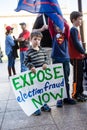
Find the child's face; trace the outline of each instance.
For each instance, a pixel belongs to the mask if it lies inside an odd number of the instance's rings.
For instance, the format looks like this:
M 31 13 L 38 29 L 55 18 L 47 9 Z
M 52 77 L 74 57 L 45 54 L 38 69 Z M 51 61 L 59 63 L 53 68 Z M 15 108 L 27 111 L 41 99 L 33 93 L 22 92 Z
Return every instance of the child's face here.
M 78 17 L 75 21 L 75 19 L 73 19 L 73 24 L 78 27 L 79 26 L 83 25 L 82 24 L 82 17 Z
M 34 36 L 31 40 L 33 48 L 34 47 L 39 47 L 39 45 L 40 47 L 41 37 Z

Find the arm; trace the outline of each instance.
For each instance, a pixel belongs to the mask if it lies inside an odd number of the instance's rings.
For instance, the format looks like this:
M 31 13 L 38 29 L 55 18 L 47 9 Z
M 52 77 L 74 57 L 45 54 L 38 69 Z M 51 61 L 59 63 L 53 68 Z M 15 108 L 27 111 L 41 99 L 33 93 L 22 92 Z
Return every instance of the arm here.
M 42 32 L 46 30 L 48 30 L 48 25 L 43 25 L 41 28 L 37 29 L 33 29 L 32 32 Z
M 67 41 L 69 39 L 70 31 L 70 29 L 68 24 L 65 20 L 64 23 L 65 30 L 64 32 L 65 34 L 66 39 L 67 37 Z
M 36 70 L 34 66 L 31 61 L 31 57 L 29 56 L 29 52 L 27 50 L 27 53 L 25 57 L 24 64 L 25 62 L 25 67 L 26 65 L 29 69 L 29 71 L 30 69 L 32 73 L 36 73 Z
M 43 67 L 42 65 L 43 70 L 46 70 L 48 63 L 48 57 L 45 51 L 44 52 L 44 57 L 45 61 L 43 63 Z
M 50 31 L 51 38 L 53 38 L 55 34 L 53 23 L 51 19 L 49 17 L 48 21 L 49 33 Z
M 43 64 L 48 64 L 48 56 L 44 50 L 44 59 L 45 59 Z
M 17 41 L 20 42 L 24 41 L 25 40 L 22 36 L 21 38 L 18 38 Z
M 11 44 L 9 45 L 14 46 L 15 44 L 15 43 L 11 36 L 8 36 L 7 41 Z
M 27 31 L 26 32 L 21 38 L 21 34 L 17 40 L 20 42 L 27 40 L 30 38 L 30 33 L 31 32 Z
M 24 62 L 25 63 L 25 67 L 26 66 L 30 69 L 34 67 L 34 66 L 31 61 L 31 58 L 28 51 L 27 51 Z
M 43 19 L 42 15 L 38 17 L 37 18 L 35 22 L 33 27 L 32 32 L 37 32 L 35 31 L 39 32 L 42 32 L 46 30 L 48 30 L 48 25 L 44 25 L 43 23 Z
M 82 47 L 80 42 L 78 38 L 78 30 L 74 28 L 75 29 L 71 29 L 70 34 L 71 37 L 73 42 L 74 47 L 80 52 L 78 53 L 85 54 L 85 51 L 83 47 Z
M 17 40 L 19 42 L 21 42 L 25 40 L 22 36 L 21 38 L 21 34 L 20 34 Z

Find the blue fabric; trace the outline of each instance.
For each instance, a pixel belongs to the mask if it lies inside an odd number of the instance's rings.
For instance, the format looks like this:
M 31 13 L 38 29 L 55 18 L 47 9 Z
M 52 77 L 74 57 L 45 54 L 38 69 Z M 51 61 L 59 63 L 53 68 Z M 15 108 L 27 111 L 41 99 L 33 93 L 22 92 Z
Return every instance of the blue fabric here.
M 9 68 L 14 67 L 15 63 L 15 59 L 11 51 L 8 56 L 8 67 L 11 67 Z
M 12 48 L 15 44 L 13 38 L 12 39 L 11 35 L 7 35 L 6 37 L 5 44 L 5 50 L 7 57 L 10 53 L 11 51 L 12 53 Z
M 56 23 L 54 24 L 58 24 L 57 25 L 63 32 L 64 25 L 62 13 L 59 5 L 58 0 L 19 0 L 18 6 L 16 10 L 14 11 L 18 11 L 17 12 L 21 10 L 23 10 L 34 13 L 44 13 L 49 17 Z
M 70 60 L 68 49 L 68 42 L 66 38 L 62 44 L 58 44 L 56 38 L 54 38 L 53 41 L 52 54 L 51 55 L 52 59 L 54 59 L 61 63 L 63 63 L 67 61 L 71 61 Z
M 21 68 L 21 72 L 27 71 L 29 69 L 25 66 L 24 61 L 26 53 L 26 51 L 21 51 L 20 54 L 20 58 Z
M 85 54 L 85 50 L 81 44 L 82 44 L 81 39 L 79 41 L 78 37 L 79 33 L 78 35 L 78 29 L 76 27 L 72 27 L 70 31 L 70 33 L 73 43 L 75 47 L 81 54 Z
M 58 100 L 56 106 L 57 107 L 63 107 L 63 100 Z
M 55 13 L 44 13 L 49 17 L 50 17 L 51 20 L 59 27 L 62 32 L 64 31 L 64 21 L 63 17 L 59 14 Z
M 61 15 L 62 15 L 62 12 L 61 11 L 57 0 L 19 0 L 18 6 L 16 10 L 17 11 L 23 10 L 28 11 L 34 13 L 44 13 L 42 12 L 47 13 L 52 13 L 56 12 Z

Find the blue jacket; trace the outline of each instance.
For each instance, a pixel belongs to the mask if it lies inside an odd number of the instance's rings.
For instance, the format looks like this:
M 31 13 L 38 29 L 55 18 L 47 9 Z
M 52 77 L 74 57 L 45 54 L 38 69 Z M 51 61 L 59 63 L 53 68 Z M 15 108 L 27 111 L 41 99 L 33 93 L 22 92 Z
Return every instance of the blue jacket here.
M 51 57 L 61 63 L 65 63 L 63 62 L 69 61 L 70 57 L 69 56 L 68 47 L 68 43 L 67 39 L 64 39 L 63 43 L 61 44 L 59 44 L 56 38 L 56 36 L 53 40 L 53 44 Z
M 69 34 L 70 30 L 69 32 L 69 27 L 67 23 L 65 21 L 64 24 L 65 29 L 64 33 L 60 33 L 59 35 L 59 33 L 55 31 L 55 27 L 53 21 L 49 19 L 49 29 L 52 39 L 53 43 L 52 41 L 52 56 L 51 54 L 52 59 L 54 59 L 58 62 L 63 63 L 70 60 L 68 48 L 68 42 Z
M 81 38 L 81 37 L 80 33 L 76 27 L 72 27 L 70 31 L 69 44 L 69 50 L 70 58 L 73 59 L 83 59 L 84 58 L 85 50 L 82 43 Z
M 11 51 L 12 53 L 12 48 L 15 44 L 13 39 L 11 35 L 7 35 L 5 41 L 5 50 L 7 57 L 10 53 Z

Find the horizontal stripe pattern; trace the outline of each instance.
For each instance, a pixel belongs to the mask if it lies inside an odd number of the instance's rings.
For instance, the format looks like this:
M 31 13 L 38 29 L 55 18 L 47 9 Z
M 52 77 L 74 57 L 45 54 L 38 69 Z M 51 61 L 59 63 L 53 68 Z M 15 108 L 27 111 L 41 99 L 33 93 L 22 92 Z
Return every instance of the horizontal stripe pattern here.
M 37 67 L 35 68 L 40 67 L 44 64 L 47 64 L 48 60 L 48 56 L 46 54 L 45 50 L 41 48 L 37 51 L 38 50 L 35 50 L 32 48 L 28 50 L 27 53 L 25 57 L 25 61 L 24 61 L 26 66 L 30 69 L 33 67 Z

